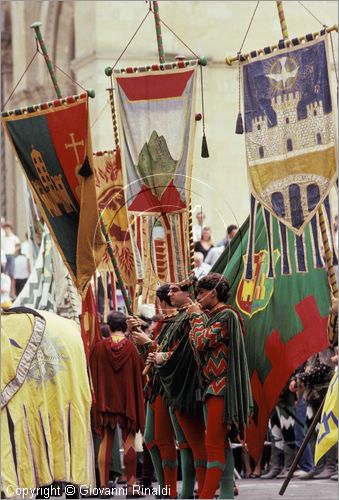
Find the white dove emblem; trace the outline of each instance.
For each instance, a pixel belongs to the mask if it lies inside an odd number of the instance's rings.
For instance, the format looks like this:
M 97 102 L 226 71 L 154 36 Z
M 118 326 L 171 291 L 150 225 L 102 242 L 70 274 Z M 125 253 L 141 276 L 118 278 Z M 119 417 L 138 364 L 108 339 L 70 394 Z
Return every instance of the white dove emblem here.
M 282 82 L 284 88 L 286 87 L 286 83 L 288 79 L 292 78 L 294 79 L 297 75 L 300 66 L 296 66 L 293 70 L 288 70 L 286 66 L 286 61 L 291 58 L 285 57 L 280 57 L 279 61 L 281 68 L 281 72 L 277 73 L 273 73 L 267 74 L 268 77 L 278 83 Z

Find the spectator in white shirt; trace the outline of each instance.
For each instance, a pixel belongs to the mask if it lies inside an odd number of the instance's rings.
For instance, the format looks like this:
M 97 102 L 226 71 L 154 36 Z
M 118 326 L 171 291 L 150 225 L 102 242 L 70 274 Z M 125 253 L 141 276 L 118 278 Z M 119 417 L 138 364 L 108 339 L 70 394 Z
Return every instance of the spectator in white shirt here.
M 6 268 L 5 272 L 13 279 L 14 267 L 14 262 L 16 247 L 17 244 L 21 244 L 19 238 L 13 233 L 11 224 L 5 222 L 4 226 L 5 234 L 1 240 L 1 246 L 5 253 L 7 261 Z
M 4 227 L 6 220 L 5 222 L 5 217 L 2 216 L 1 219 L 1 239 L 5 236 L 5 232 Z
M 197 223 L 195 225 L 194 224 L 192 229 L 193 231 L 193 242 L 196 242 L 201 240 L 202 232 L 202 227 L 204 226 L 205 216 L 205 215 L 202 211 L 198 211 L 196 214 Z
M 195 252 L 194 255 L 194 265 L 195 263 L 194 273 L 196 278 L 199 279 L 202 277 L 207 275 L 211 268 L 211 266 L 205 263 L 204 260 L 204 255 L 200 252 Z
M 12 304 L 10 295 L 11 285 L 11 278 L 6 274 L 4 272 L 5 269 L 3 264 L 1 264 L 1 308 L 4 309 L 8 309 Z

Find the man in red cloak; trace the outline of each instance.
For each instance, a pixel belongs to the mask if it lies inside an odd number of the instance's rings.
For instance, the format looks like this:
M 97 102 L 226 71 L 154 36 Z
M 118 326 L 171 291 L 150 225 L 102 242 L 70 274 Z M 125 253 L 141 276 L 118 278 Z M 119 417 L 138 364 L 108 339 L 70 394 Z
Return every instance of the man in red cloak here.
M 135 345 L 124 335 L 127 329 L 126 318 L 122 312 L 112 311 L 108 317 L 107 321 L 110 331 L 110 336 L 95 345 L 90 360 L 90 365 L 95 396 L 95 401 L 92 408 L 94 429 L 101 437 L 101 441 L 98 456 L 98 463 L 101 486 L 108 487 L 110 461 L 114 442 L 115 430 L 117 425 L 121 427 L 124 451 L 124 464 L 127 481 L 127 492 L 126 499 L 141 495 L 133 494 L 133 487 L 136 483 L 136 465 L 137 461 L 135 447 L 135 436 L 138 431 L 143 432 L 145 423 L 145 414 L 143 398 L 143 383 L 142 376 L 143 364 Z

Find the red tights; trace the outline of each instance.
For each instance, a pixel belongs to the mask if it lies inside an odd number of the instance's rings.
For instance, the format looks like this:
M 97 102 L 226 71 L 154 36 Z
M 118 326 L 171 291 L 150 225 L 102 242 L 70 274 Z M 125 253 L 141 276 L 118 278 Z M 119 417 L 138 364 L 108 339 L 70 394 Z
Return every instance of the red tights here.
M 175 416 L 182 430 L 189 447 L 191 448 L 193 454 L 195 465 L 196 478 L 198 483 L 198 494 L 199 498 L 205 480 L 207 456 L 205 446 L 205 428 L 203 416 L 189 417 L 185 415 L 181 415 L 178 411 L 175 411 Z
M 208 398 L 206 402 L 207 408 L 206 435 L 207 468 L 204 485 L 199 496 L 201 498 L 208 499 L 213 498 L 215 493 L 218 488 L 225 466 L 225 441 L 227 437 L 227 427 L 223 420 L 224 420 L 224 398 L 222 397 L 213 396 Z
M 177 497 L 177 453 L 175 443 L 174 431 L 170 417 L 169 410 L 161 396 L 157 396 L 152 406 L 154 413 L 154 438 L 155 444 L 158 448 L 160 453 L 162 463 L 164 478 L 164 482 L 165 486 L 168 486 L 171 497 Z

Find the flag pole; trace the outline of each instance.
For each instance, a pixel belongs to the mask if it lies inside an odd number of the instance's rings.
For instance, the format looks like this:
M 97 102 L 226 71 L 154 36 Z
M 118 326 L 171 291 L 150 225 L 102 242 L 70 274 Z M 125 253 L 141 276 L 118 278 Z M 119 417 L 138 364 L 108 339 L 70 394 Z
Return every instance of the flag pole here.
M 335 273 L 333 266 L 332 252 L 331 252 L 327 235 L 326 226 L 322 206 L 320 205 L 318 210 L 320 226 L 324 248 L 328 275 L 332 293 L 336 298 L 338 295 L 338 291 Z M 279 495 L 283 495 L 296 469 L 302 454 L 307 445 L 316 426 L 316 425 L 320 419 L 322 409 L 324 404 L 324 399 L 317 412 L 307 433 L 290 468 L 289 472 L 279 492 Z M 276 0 L 276 3 L 282 35 L 284 40 L 288 39 L 288 32 L 282 0 Z
M 52 63 L 49 57 L 46 45 L 45 44 L 40 30 L 40 26 L 42 26 L 42 22 L 35 22 L 30 26 L 35 32 L 36 38 L 39 44 L 43 54 L 49 73 L 56 93 L 58 98 L 62 98 L 61 90 L 60 90 L 55 73 L 53 64 Z
M 289 38 L 288 33 L 286 21 L 285 17 L 283 4 L 282 0 L 276 0 L 276 4 L 278 12 L 279 19 L 282 35 L 284 39 L 288 39 Z
M 102 232 L 106 240 L 107 248 L 116 276 L 118 282 L 120 287 L 128 314 L 133 315 L 132 311 L 131 302 L 129 297 L 120 272 L 117 262 L 115 258 L 113 249 L 111 241 L 106 227 L 101 214 L 100 213 L 99 219 Z M 49 57 L 46 45 L 45 44 L 40 30 L 41 22 L 36 22 L 31 25 L 31 29 L 34 29 L 37 39 L 42 50 L 47 67 L 54 87 L 56 93 L 58 98 L 62 98 L 61 90 L 60 90 L 54 70 L 53 65 Z
M 163 46 L 162 32 L 160 20 L 159 9 L 158 1 L 155 0 L 151 3 L 153 3 L 153 11 L 155 23 L 156 34 L 158 51 L 160 65 L 165 63 L 164 49 Z

